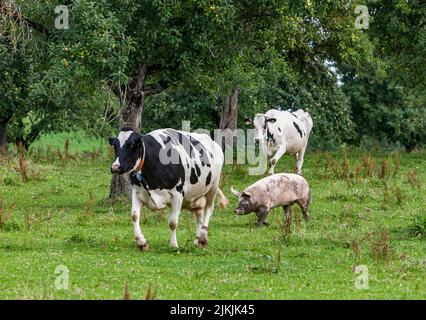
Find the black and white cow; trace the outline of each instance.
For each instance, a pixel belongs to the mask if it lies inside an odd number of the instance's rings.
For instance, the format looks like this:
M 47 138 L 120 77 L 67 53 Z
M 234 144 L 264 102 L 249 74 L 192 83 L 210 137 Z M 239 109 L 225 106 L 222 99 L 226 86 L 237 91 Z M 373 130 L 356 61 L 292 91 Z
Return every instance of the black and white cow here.
M 296 155 L 296 172 L 301 175 L 305 152 L 308 144 L 309 135 L 313 126 L 312 119 L 308 113 L 300 109 L 294 112 L 272 109 L 263 114 L 257 113 L 253 119 L 247 119 L 245 123 L 254 125 L 255 131 L 255 142 L 261 143 L 266 149 L 269 168 L 269 175 L 274 174 L 275 165 L 282 156 L 287 153 Z
M 179 131 L 172 129 L 159 129 L 146 134 L 141 134 L 125 127 L 121 129 L 117 138 L 110 138 L 110 144 L 115 148 L 116 158 L 111 167 L 111 172 L 120 174 L 129 173 L 132 185 L 132 218 L 136 242 L 139 248 L 145 251 L 148 249 L 148 243 L 141 231 L 140 224 L 140 212 L 144 203 L 153 210 L 160 210 L 170 206 L 171 210 L 168 221 L 171 232 L 171 246 L 178 247 L 176 232 L 180 212 L 182 208 L 192 211 L 196 217 L 196 237 L 195 244 L 201 246 L 207 245 L 208 225 L 213 212 L 216 193 L 219 193 L 219 206 L 227 206 L 227 200 L 218 188 L 224 157 L 221 147 L 211 139 L 208 135 Z

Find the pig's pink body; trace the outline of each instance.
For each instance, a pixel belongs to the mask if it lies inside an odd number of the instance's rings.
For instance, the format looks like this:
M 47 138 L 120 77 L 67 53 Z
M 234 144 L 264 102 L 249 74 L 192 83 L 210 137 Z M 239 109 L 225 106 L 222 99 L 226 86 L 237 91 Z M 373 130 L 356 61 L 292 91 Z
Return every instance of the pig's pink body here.
M 264 206 L 269 210 L 273 208 L 289 204 L 300 201 L 303 205 L 308 205 L 310 196 L 309 186 L 306 180 L 301 175 L 286 173 L 278 173 L 261 179 L 244 190 L 244 192 L 251 195 L 251 200 L 255 206 Z

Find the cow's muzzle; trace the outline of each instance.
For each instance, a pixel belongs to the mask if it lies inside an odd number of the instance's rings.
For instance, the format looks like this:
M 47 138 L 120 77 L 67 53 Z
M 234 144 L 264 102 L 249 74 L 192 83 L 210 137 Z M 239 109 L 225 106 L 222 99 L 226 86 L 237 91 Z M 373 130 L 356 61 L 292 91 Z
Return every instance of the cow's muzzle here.
M 111 173 L 120 173 L 120 165 L 118 164 L 113 164 L 111 167 Z

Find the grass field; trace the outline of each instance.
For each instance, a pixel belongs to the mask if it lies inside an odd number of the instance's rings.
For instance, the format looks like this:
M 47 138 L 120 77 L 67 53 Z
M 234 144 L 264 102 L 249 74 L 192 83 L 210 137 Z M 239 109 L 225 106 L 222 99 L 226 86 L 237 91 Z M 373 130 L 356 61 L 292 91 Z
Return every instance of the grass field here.
M 370 153 L 346 149 L 332 153 L 308 152 L 303 172 L 312 189 L 311 219 L 306 225 L 302 222 L 300 210 L 294 206 L 290 233 L 284 226 L 283 210 L 275 209 L 268 217 L 270 228 L 255 228 L 255 215 L 235 216 L 233 212 L 237 201 L 228 190 L 231 185 L 241 190 L 260 177 L 246 175 L 248 166 L 225 166 L 221 187 L 231 202 L 227 210 L 216 209 L 210 224 L 208 249 L 193 248 L 195 222 L 190 213 L 182 212 L 178 229 L 179 250 L 170 249 L 166 212 L 155 213 L 145 209 L 142 215 L 142 229 L 150 244 L 149 252 L 141 252 L 135 247 L 129 204 L 124 201 L 114 203 L 108 200 L 111 161 L 107 151 L 99 154 L 99 143 L 93 140 L 89 146 L 71 135 L 69 151 L 65 153 L 63 147 L 66 136 L 56 136 L 39 143 L 30 155 L 0 160 L 0 196 L 2 203 L 0 210 L 0 299 L 123 299 L 126 284 L 132 299 L 145 299 L 149 288 L 155 299 L 426 299 L 426 211 L 425 204 L 426 156 L 425 152 L 407 153 Z M 369 289 L 357 289 L 355 267 L 362 265 L 368 268 Z M 287 156 L 279 162 L 276 172 L 293 167 L 293 159 Z M 57 288 L 58 278 L 68 274 L 69 288 Z

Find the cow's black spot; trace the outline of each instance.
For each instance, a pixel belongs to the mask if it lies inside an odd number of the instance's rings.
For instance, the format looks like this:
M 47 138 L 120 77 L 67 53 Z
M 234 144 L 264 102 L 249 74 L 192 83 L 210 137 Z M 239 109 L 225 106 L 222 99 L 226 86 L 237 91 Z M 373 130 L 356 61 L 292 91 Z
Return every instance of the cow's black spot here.
M 301 138 L 302 136 L 302 132 L 298 125 L 294 122 L 293 123 L 294 126 L 298 132 L 300 136 Z
M 171 143 L 172 138 L 169 136 L 160 135 L 160 138 L 161 136 L 163 142 L 165 146 L 169 144 L 170 143 Z
M 275 143 L 275 139 L 273 135 L 269 130 L 269 127 L 267 130 L 267 141 L 270 142 L 272 141 L 272 143 Z
M 160 160 L 160 151 L 164 152 L 164 149 L 161 145 L 155 138 L 148 134 L 143 136 L 143 140 L 146 148 L 145 157 L 145 163 L 141 171 L 143 177 L 149 188 L 150 189 L 173 189 L 181 180 L 181 182 L 185 181 L 185 171 L 180 154 L 178 159 L 178 163 L 173 163 L 163 164 Z M 135 172 L 130 175 L 133 184 L 142 185 L 135 180 Z
M 196 184 L 198 181 L 198 176 L 197 176 L 194 168 L 191 168 L 190 175 L 190 183 L 192 184 Z
M 184 180 L 181 180 L 181 184 L 176 186 L 176 189 L 178 193 L 179 191 L 182 195 L 183 197 L 184 195 L 184 189 L 183 191 L 184 184 Z
M 175 130 L 169 129 L 163 131 L 168 135 L 174 138 L 172 140 L 172 145 L 177 145 L 179 144 L 183 146 L 183 148 L 190 158 L 192 159 L 195 157 L 193 144 L 191 143 L 190 139 L 187 135 L 183 134 L 182 133 Z
M 295 118 L 300 119 L 293 113 L 291 113 Z
M 196 163 L 195 165 L 196 173 L 198 177 L 201 175 L 201 171 L 198 165 Z
M 210 164 L 211 160 L 210 159 L 213 159 L 213 154 L 208 150 L 205 147 L 202 143 L 193 137 L 189 135 L 170 129 L 166 129 L 165 133 L 173 137 L 183 146 L 185 151 L 191 159 L 195 159 L 195 154 L 194 150 L 198 152 L 201 160 L 204 164 Z M 209 160 L 208 154 L 210 158 Z
M 278 131 L 281 132 L 282 132 L 280 127 L 278 127 Z
M 206 181 L 206 186 L 208 186 L 210 184 L 211 180 L 211 175 L 212 177 L 211 171 L 210 171 L 207 176 Z

